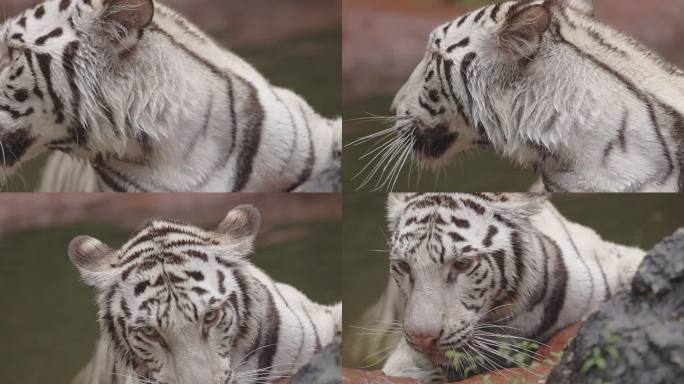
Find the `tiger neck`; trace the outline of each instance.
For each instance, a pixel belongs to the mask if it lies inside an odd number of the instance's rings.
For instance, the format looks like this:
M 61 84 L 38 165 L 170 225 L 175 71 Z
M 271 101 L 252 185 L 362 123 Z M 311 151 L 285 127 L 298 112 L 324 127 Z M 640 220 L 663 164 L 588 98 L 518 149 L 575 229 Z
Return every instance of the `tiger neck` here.
M 643 95 L 649 102 L 641 102 L 621 84 L 611 87 L 597 87 L 594 79 L 609 76 L 594 64 L 578 57 L 567 49 L 560 49 L 555 56 L 570 68 L 566 71 L 547 71 L 554 64 L 543 62 L 529 65 L 526 75 L 502 94 L 494 92 L 474 96 L 480 99 L 474 112 L 476 122 L 481 122 L 491 144 L 496 152 L 540 173 L 548 190 L 554 192 L 672 191 L 679 189 L 677 177 L 681 165 L 677 163 L 676 152 L 669 143 L 673 142 L 670 126 L 677 127 L 676 119 L 663 116 L 683 116 L 665 105 L 658 105 L 653 95 L 644 91 Z M 491 80 L 494 76 L 481 76 Z M 485 110 L 477 106 L 489 106 Z M 658 135 L 656 126 L 662 131 Z
M 633 40 L 594 20 L 553 6 L 554 18 L 534 59 L 511 70 L 498 65 L 485 65 L 486 71 L 472 81 L 477 84 L 473 115 L 476 124 L 481 123 L 494 149 L 501 155 L 510 158 L 524 166 L 531 166 L 544 176 L 548 191 L 612 191 L 670 191 L 684 188 L 684 176 L 680 176 L 679 187 L 676 180 L 678 168 L 684 168 L 684 161 L 676 165 L 674 143 L 679 140 L 670 133 L 677 130 L 677 122 L 662 121 L 663 115 L 680 116 L 680 127 L 684 125 L 684 73 L 665 62 Z M 659 124 L 661 133 L 653 133 Z
M 77 156 L 91 161 L 100 179 L 101 188 L 108 190 L 136 192 L 151 191 L 205 191 L 209 192 L 240 191 L 291 191 L 322 172 L 329 165 L 342 125 L 320 117 L 300 98 L 289 91 L 274 88 L 249 65 L 232 54 L 221 49 L 208 40 L 199 39 L 176 29 L 178 23 L 166 21 L 163 12 L 132 54 L 140 57 L 129 57 L 132 68 L 123 73 L 112 73 L 95 77 L 102 79 L 97 86 L 84 88 L 108 90 L 106 96 L 97 91 L 88 100 L 109 100 L 104 114 L 99 104 L 82 113 L 86 127 L 98 127 L 88 144 L 73 153 Z M 131 73 L 146 73 L 152 70 L 156 75 L 131 78 Z M 206 57 L 204 51 L 213 51 L 214 56 Z

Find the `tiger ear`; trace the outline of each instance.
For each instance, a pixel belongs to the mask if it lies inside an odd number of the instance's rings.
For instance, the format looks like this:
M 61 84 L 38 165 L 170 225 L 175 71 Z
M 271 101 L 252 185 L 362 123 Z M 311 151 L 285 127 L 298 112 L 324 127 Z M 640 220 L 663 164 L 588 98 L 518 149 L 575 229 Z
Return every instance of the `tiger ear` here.
M 407 204 L 411 199 L 417 195 L 416 193 L 389 193 L 386 204 L 387 212 L 388 227 L 391 233 L 396 229 L 397 222 L 401 214 L 404 210 Z
M 109 27 L 109 32 L 114 40 L 121 44 L 123 48 L 130 49 L 137 43 L 141 35 L 141 31 L 151 24 L 155 13 L 155 9 L 153 0 L 103 0 L 103 6 L 104 8 L 102 17 L 106 22 Z
M 103 273 L 113 270 L 112 265 L 116 260 L 116 255 L 114 250 L 97 239 L 86 236 L 80 236 L 73 239 L 68 246 L 68 251 L 69 257 L 72 262 L 79 270 L 82 277 L 89 285 L 98 286 L 102 281 Z
M 596 10 L 595 0 L 566 0 L 566 6 L 586 16 L 595 17 L 595 8 Z
M 498 46 L 506 55 L 515 58 L 516 60 L 533 57 L 539 48 L 543 33 L 549 28 L 551 21 L 551 12 L 545 5 L 535 5 L 515 12 L 507 18 L 498 34 Z
M 499 195 L 500 200 L 495 203 L 496 208 L 501 211 L 520 219 L 526 219 L 540 212 L 543 208 L 544 204 L 548 201 L 550 194 L 544 193 L 506 193 Z
M 253 205 L 241 205 L 231 210 L 217 228 L 216 232 L 224 238 L 227 242 L 241 244 L 251 249 L 253 243 L 258 233 L 261 220 L 260 212 Z

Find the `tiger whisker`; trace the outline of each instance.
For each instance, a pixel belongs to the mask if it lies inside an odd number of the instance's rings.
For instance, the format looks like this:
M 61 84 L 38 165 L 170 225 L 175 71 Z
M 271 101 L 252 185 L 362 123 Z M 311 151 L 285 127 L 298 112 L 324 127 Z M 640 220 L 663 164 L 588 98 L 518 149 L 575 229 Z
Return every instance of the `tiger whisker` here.
M 402 155 L 405 145 L 405 139 L 396 147 L 392 153 L 391 157 L 387 159 L 380 175 L 375 185 L 374 191 L 379 191 L 383 190 L 385 186 L 390 180 L 393 174 L 394 169 L 398 166 L 399 162 L 395 160 Z M 387 176 L 385 177 L 386 172 Z
M 522 369 L 529 373 L 530 374 L 536 376 L 534 377 L 538 377 L 540 375 L 533 372 L 526 367 L 521 365 L 514 359 L 509 356 L 505 355 L 494 349 L 484 344 L 479 343 L 479 341 L 476 341 L 481 348 L 488 352 L 512 363 L 517 367 Z
M 0 152 L 2 156 L 2 167 L 0 167 L 1 170 L 2 168 L 2 177 L 0 180 L 0 186 L 8 186 L 8 178 L 6 174 L 5 168 L 6 164 L 6 159 L 4 147 L 1 141 L 0 142 Z
M 506 376 L 500 371 L 506 371 L 512 373 L 513 371 L 508 368 L 502 366 L 498 364 L 493 360 L 488 357 L 483 353 L 474 345 L 466 344 L 466 347 L 470 348 L 476 353 L 483 358 L 484 361 L 491 365 L 493 369 L 491 370 L 504 377 Z
M 368 365 L 362 368 L 367 368 L 376 365 L 378 362 L 383 360 L 392 353 L 395 347 L 395 345 L 390 345 L 368 355 L 361 360 L 363 361 L 367 361 L 373 357 L 378 355 L 382 356 L 377 360 L 369 365 Z
M 393 138 L 395 139 L 392 139 L 386 143 L 382 144 L 383 150 L 374 155 L 372 159 L 362 168 L 362 170 L 357 173 L 352 179 L 355 179 L 362 175 L 365 170 L 372 165 L 377 158 L 385 155 L 383 155 L 388 148 L 393 146 L 397 144 L 397 138 Z M 378 150 L 374 150 L 375 153 Z
M 346 147 L 355 146 L 369 141 L 370 140 L 380 137 L 384 136 L 389 135 L 395 132 L 397 130 L 393 127 L 389 127 L 391 128 L 388 128 L 360 138 L 353 141 L 345 146 Z
M 380 142 L 380 144 L 373 144 L 377 146 L 375 148 L 371 147 L 371 149 L 366 153 L 359 158 L 361 159 L 365 159 L 376 153 L 385 149 L 389 145 L 394 142 L 395 142 L 395 139 L 391 139 L 385 142 Z
M 360 176 L 368 167 L 373 165 L 373 163 L 378 156 L 378 155 L 382 155 L 375 165 L 364 180 L 357 190 L 361 189 L 371 181 L 378 171 L 383 165 L 386 161 L 394 156 L 394 152 L 401 147 L 403 137 L 398 138 L 394 140 L 387 150 L 381 152 L 377 155 L 356 175 Z
M 518 305 L 516 304 L 505 304 L 497 306 L 493 308 L 492 308 L 481 315 L 480 317 L 483 318 L 488 314 L 494 311 L 505 307 Z
M 412 153 L 412 149 L 415 143 L 415 140 L 411 134 L 408 140 L 404 140 L 404 145 L 403 154 L 399 157 L 399 161 L 398 161 L 393 169 L 394 177 L 390 184 L 388 184 L 388 192 L 393 190 L 400 175 L 404 167 L 406 161 Z
M 518 336 L 509 335 L 505 335 L 488 332 L 482 331 L 481 331 L 476 332 L 480 335 L 493 337 L 497 337 L 510 338 L 526 341 L 544 346 L 550 348 L 550 346 L 542 342 Z
M 487 343 L 494 346 L 501 346 L 505 347 L 510 350 L 518 352 L 523 352 L 532 355 L 538 357 L 533 359 L 537 361 L 542 361 L 545 357 L 537 352 L 514 344 L 508 343 L 501 341 L 497 341 L 485 338 L 480 338 L 482 337 L 475 336 L 476 339 L 482 342 Z
M 404 135 L 404 137 L 400 143 L 394 149 L 390 158 L 388 158 L 377 182 L 373 191 L 378 191 L 383 190 L 385 185 L 389 183 L 392 178 L 395 171 L 399 166 L 403 164 L 401 160 L 408 150 L 410 153 L 410 146 L 406 146 L 411 140 L 411 135 Z M 387 173 L 388 167 L 391 167 L 387 176 L 388 177 L 383 177 Z M 398 157 L 401 161 L 393 161 Z
M 395 187 L 400 175 L 402 170 L 403 170 L 406 160 L 410 157 L 411 153 L 411 149 L 414 145 L 415 143 L 415 139 L 413 139 L 409 144 L 405 150 L 405 152 L 402 161 L 401 159 L 401 164 L 397 170 L 393 181 L 389 189 L 387 190 L 392 191 Z

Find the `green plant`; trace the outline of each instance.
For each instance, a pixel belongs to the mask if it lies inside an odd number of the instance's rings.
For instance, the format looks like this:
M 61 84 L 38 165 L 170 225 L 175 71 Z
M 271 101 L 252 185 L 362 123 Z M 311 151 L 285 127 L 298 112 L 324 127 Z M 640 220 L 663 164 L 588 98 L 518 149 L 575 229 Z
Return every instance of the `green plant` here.
M 502 345 L 496 350 L 501 354 L 509 357 L 518 367 L 529 367 L 535 360 L 533 356 L 541 346 L 536 343 L 524 340 L 510 346 L 506 345 Z
M 464 353 L 460 351 L 447 351 L 445 356 L 452 361 L 452 366 L 456 369 L 462 372 L 463 376 L 467 377 L 473 374 L 479 373 L 480 369 L 480 365 L 484 363 L 484 358 L 478 355 L 476 356 L 471 356 Z
M 580 368 L 580 372 L 583 374 L 587 374 L 590 370 L 595 369 L 602 371 L 608 368 L 608 363 L 607 357 L 611 358 L 615 361 L 619 360 L 620 356 L 619 352 L 615 345 L 617 343 L 621 340 L 620 336 L 605 331 L 602 335 L 603 343 L 596 346 L 592 349 L 592 355 L 585 359 Z M 600 382 L 594 382 L 600 384 L 604 384 L 603 379 L 599 378 Z

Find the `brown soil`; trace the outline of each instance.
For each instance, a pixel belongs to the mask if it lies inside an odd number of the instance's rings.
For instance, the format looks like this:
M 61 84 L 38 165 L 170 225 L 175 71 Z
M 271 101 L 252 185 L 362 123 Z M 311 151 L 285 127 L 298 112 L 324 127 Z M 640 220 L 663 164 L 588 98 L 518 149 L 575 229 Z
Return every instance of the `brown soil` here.
M 472 377 L 466 380 L 458 382 L 460 384 L 480 384 L 488 381 L 483 381 L 483 376 L 488 376 L 489 380 L 488 382 L 492 384 L 508 384 L 513 379 L 523 382 L 534 383 L 542 383 L 546 381 L 540 378 L 546 377 L 559 359 L 551 353 L 562 352 L 578 331 L 579 324 L 575 324 L 561 331 L 557 334 L 547 343 L 548 347 L 542 347 L 537 353 L 542 356 L 541 359 L 549 359 L 553 364 L 545 363 L 540 367 L 534 369 L 526 370 L 518 368 L 505 371 L 494 372 Z M 368 371 L 348 369 L 343 369 L 343 384 L 420 384 L 413 379 L 395 378 L 385 376 L 379 371 Z M 522 380 L 523 377 L 527 381 Z

